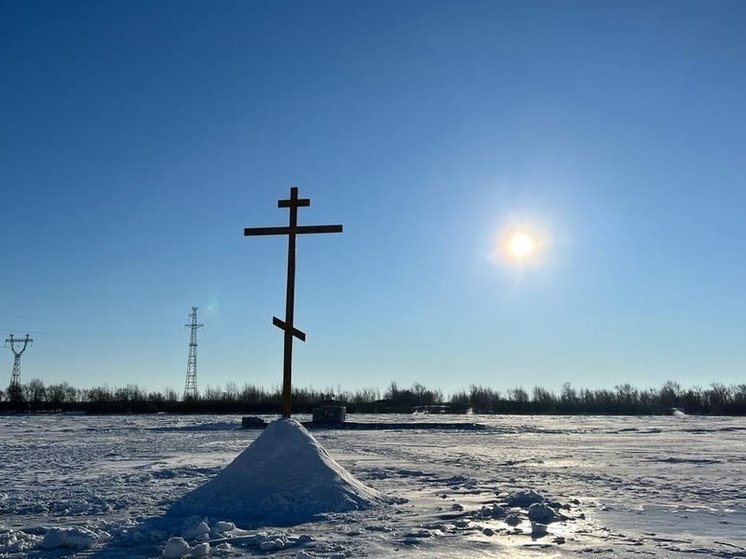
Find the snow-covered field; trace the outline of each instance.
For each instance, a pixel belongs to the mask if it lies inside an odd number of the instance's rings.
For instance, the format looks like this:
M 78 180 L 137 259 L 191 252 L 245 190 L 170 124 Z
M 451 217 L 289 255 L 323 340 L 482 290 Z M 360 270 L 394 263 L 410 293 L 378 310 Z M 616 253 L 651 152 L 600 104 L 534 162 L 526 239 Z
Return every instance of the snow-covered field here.
M 372 509 L 334 514 L 292 527 L 231 526 L 229 518 L 172 518 L 164 513 L 188 492 L 213 477 L 261 433 L 239 429 L 240 416 L 110 416 L 42 415 L 0 417 L 0 557 L 160 557 L 166 543 L 174 536 L 184 537 L 186 545 L 172 538 L 169 551 L 221 557 L 335 558 L 352 557 L 746 557 L 746 419 L 681 417 L 357 416 L 354 421 L 432 421 L 477 422 L 491 426 L 488 430 L 313 431 L 314 435 L 332 457 L 363 483 L 389 498 Z M 555 522 L 530 522 L 527 504 L 514 492 L 533 489 L 545 498 L 545 504 L 534 508 L 533 519 L 554 513 Z

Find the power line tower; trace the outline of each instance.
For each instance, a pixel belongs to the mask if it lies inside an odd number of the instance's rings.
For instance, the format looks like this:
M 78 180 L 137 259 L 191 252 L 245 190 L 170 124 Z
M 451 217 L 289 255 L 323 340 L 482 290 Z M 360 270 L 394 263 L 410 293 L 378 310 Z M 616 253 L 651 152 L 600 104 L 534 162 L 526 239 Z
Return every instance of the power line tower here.
M 184 396 L 184 400 L 198 397 L 197 386 L 197 329 L 204 325 L 197 323 L 197 313 L 198 307 L 192 307 L 192 312 L 188 315 L 191 320 L 190 324 L 184 326 L 191 329 L 190 340 L 188 354 L 188 360 L 185 387 Z
M 9 388 L 9 393 L 10 393 L 20 390 L 21 357 L 29 344 L 33 344 L 33 340 L 27 333 L 25 338 L 14 338 L 13 333 L 5 341 L 6 346 L 9 346 L 14 354 L 14 361 Z M 16 344 L 20 345 L 20 349 L 16 348 Z

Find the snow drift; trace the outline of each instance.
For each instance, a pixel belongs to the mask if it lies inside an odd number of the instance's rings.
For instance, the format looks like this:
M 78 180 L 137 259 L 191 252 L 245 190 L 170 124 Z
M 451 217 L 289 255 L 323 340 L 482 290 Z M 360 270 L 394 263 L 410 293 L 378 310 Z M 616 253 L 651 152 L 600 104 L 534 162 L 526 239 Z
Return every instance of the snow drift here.
M 194 490 L 172 506 L 169 514 L 208 516 L 240 523 L 288 525 L 307 521 L 322 513 L 367 509 L 380 499 L 380 494 L 357 480 L 334 460 L 303 426 L 293 419 L 283 418 L 270 423 L 260 436 L 214 478 L 202 486 Z

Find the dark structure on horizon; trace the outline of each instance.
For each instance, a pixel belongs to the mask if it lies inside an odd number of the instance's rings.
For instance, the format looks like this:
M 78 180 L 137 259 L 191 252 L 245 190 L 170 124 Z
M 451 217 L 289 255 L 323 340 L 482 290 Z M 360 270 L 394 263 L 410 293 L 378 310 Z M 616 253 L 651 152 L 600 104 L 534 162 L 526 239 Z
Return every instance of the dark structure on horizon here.
M 33 344 L 33 340 L 27 333 L 25 338 L 14 338 L 13 334 L 11 334 L 5 341 L 6 345 L 10 347 L 14 355 L 14 361 L 9 388 L 9 393 L 14 393 L 20 389 L 20 376 L 21 370 L 20 365 L 21 361 L 21 357 L 29 344 Z M 23 345 L 18 350 L 15 344 Z
M 291 413 L 292 342 L 294 336 L 305 342 L 306 334 L 294 327 L 295 272 L 296 266 L 296 235 L 301 234 L 334 233 L 340 233 L 344 230 L 342 225 L 299 226 L 297 222 L 298 208 L 310 206 L 310 198 L 298 198 L 298 187 L 291 187 L 289 199 L 278 201 L 278 208 L 289 208 L 289 225 L 285 227 L 270 227 L 244 228 L 244 236 L 288 235 L 288 258 L 285 321 L 273 316 L 273 324 L 284 331 L 283 388 L 283 417 L 290 417 Z
M 197 313 L 198 307 L 192 307 L 192 311 L 188 316 L 192 321 L 184 326 L 191 329 L 188 356 L 188 360 L 185 385 L 184 398 L 185 400 L 198 397 L 197 382 L 197 329 L 204 325 L 197 323 Z

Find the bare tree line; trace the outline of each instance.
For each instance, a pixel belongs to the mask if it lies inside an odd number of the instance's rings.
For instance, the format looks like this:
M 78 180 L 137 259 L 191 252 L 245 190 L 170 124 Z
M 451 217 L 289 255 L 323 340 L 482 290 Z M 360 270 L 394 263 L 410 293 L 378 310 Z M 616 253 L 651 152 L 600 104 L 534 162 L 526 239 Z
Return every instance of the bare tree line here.
M 432 412 L 518 414 L 604 414 L 627 415 L 669 414 L 677 410 L 689 414 L 746 415 L 746 384 L 730 385 L 715 383 L 706 388 L 696 387 L 685 388 L 670 380 L 658 388 L 639 389 L 629 384 L 618 385 L 611 389 L 576 388 L 566 382 L 558 392 L 537 386 L 530 393 L 521 387 L 502 391 L 479 385 L 474 385 L 446 396 L 441 390 L 428 388 L 418 382 L 404 389 L 394 381 L 382 392 L 376 388 L 365 388 L 356 390 L 299 388 L 293 389 L 293 407 L 296 412 L 309 412 L 321 403 L 333 401 L 345 404 L 350 413 L 409 413 L 416 409 Z M 233 381 L 222 387 L 208 387 L 196 398 L 184 398 L 176 390 L 150 391 L 131 384 L 121 387 L 76 388 L 65 382 L 46 386 L 40 379 L 32 379 L 29 383 L 0 390 L 0 412 L 36 412 L 73 411 L 93 413 L 277 413 L 281 407 L 281 390 L 246 384 L 240 387 Z

